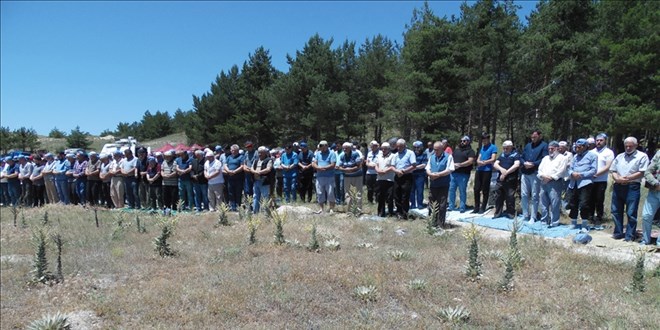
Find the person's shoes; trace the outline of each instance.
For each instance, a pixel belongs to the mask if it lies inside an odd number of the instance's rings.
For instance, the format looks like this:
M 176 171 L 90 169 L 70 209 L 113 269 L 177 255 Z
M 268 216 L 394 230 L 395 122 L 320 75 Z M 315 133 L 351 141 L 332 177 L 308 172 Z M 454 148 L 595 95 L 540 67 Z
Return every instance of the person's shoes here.
M 612 239 L 617 240 L 623 239 L 625 236 L 622 234 L 617 234 L 619 235 L 613 234 L 612 237 Z
M 493 219 L 499 218 L 504 216 L 502 215 L 504 214 L 499 213 L 497 213 L 493 215 Z
M 486 209 L 485 208 L 481 208 L 479 211 L 480 214 L 482 214 L 486 213 Z
M 479 214 L 480 212 L 480 210 L 479 209 L 475 209 L 470 213 L 473 214 Z
M 552 228 L 557 227 L 561 224 L 560 223 L 559 221 L 555 222 L 551 222 L 548 226 L 548 228 Z
M 316 211 L 315 210 L 314 214 L 322 214 L 323 212 L 323 210 L 321 209 Z
M 528 223 L 530 224 L 534 224 L 536 222 L 535 219 L 529 219 Z
M 459 213 L 460 211 L 460 213 L 464 213 L 468 210 L 464 209 L 460 209 Z

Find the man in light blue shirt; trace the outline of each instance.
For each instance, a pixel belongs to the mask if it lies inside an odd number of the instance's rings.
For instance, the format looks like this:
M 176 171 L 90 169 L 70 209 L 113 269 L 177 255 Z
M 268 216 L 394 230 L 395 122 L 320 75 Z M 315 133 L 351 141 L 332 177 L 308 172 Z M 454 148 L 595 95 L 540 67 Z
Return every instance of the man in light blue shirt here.
M 410 206 L 410 198 L 413 182 L 413 177 L 412 173 L 415 169 L 417 165 L 416 155 L 413 151 L 406 148 L 406 141 L 403 139 L 398 139 L 396 145 L 398 152 L 394 159 L 395 163 L 395 179 L 394 200 L 396 207 L 397 218 L 402 219 L 407 219 Z
M 317 198 L 320 208 L 316 213 L 319 214 L 323 212 L 323 208 L 326 201 L 329 203 L 329 209 L 332 214 L 335 205 L 334 180 L 334 173 L 337 160 L 336 154 L 332 151 L 328 149 L 328 141 L 322 141 L 318 144 L 320 150 L 316 153 L 312 162 L 312 166 L 316 171 L 316 190 Z
M 590 186 L 592 183 L 593 177 L 597 170 L 597 163 L 598 159 L 596 154 L 588 151 L 586 139 L 578 139 L 576 142 L 576 154 L 570 167 L 568 173 L 570 178 L 569 189 L 571 189 L 571 200 L 569 205 L 570 209 L 569 216 L 574 229 L 578 229 L 583 228 L 588 229 L 588 219 L 591 214 L 591 205 L 592 191 Z M 582 221 L 581 225 L 577 225 L 577 219 L 579 211 Z

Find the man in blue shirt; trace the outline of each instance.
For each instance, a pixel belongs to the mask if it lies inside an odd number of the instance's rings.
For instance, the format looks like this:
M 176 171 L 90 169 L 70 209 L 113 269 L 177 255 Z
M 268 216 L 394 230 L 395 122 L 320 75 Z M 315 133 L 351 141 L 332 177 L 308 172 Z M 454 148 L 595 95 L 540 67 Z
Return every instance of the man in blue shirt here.
M 416 167 L 413 172 L 413 183 L 410 198 L 411 209 L 420 209 L 424 207 L 423 202 L 423 197 L 425 182 L 427 179 L 426 167 L 429 156 L 425 151 L 423 143 L 420 141 L 414 141 L 413 146 L 417 163 Z
M 396 175 L 395 179 L 394 200 L 396 207 L 397 218 L 402 219 L 407 219 L 410 206 L 410 194 L 412 189 L 413 179 L 412 173 L 417 165 L 416 157 L 414 152 L 406 148 L 406 141 L 403 139 L 397 139 L 396 146 L 398 151 L 395 157 L 395 167 L 394 171 Z
M 298 154 L 294 152 L 292 144 L 288 143 L 285 147 L 285 152 L 281 155 L 280 160 L 280 167 L 282 171 L 283 177 L 283 184 L 285 199 L 287 203 L 291 202 L 296 202 L 297 183 L 298 167 L 299 160 L 298 159 Z
M 301 142 L 300 145 L 301 150 L 298 154 L 299 164 L 299 180 L 300 184 L 299 189 L 299 194 L 302 201 L 312 202 L 311 201 L 313 189 L 313 184 L 314 170 L 312 166 L 312 162 L 314 157 L 314 153 L 308 149 L 308 144 L 305 142 Z
M 178 181 L 179 199 L 184 201 L 183 210 L 178 211 L 188 210 L 192 210 L 194 206 L 194 201 L 192 179 L 191 175 L 192 169 L 192 160 L 186 151 L 178 151 L 178 156 L 175 161 L 176 163 L 176 172 L 178 176 Z
M 532 223 L 536 222 L 539 206 L 539 197 L 541 186 L 541 181 L 537 176 L 538 172 L 538 168 L 543 158 L 548 155 L 548 144 L 542 140 L 542 135 L 541 131 L 537 129 L 532 132 L 530 137 L 531 141 L 524 148 L 521 157 L 522 166 L 521 169 L 521 201 L 523 220 Z M 529 209 L 531 207 L 532 211 L 531 216 Z M 531 205 L 530 204 L 530 196 L 531 198 Z
M 254 145 L 252 141 L 246 141 L 244 145 L 246 149 L 243 155 L 244 159 L 244 169 L 247 173 L 247 171 L 257 157 L 257 152 L 254 148 Z M 254 192 L 253 189 L 254 183 L 254 179 L 252 175 L 245 175 L 244 190 L 245 196 L 252 196 Z
M 349 142 L 345 142 L 342 146 L 342 152 L 337 159 L 337 164 L 336 169 L 342 172 L 344 180 L 345 197 L 346 205 L 350 209 L 353 204 L 356 203 L 358 209 L 362 210 L 362 201 L 363 179 L 361 167 L 362 163 L 362 160 L 359 153 L 353 150 L 353 144 Z M 352 200 L 350 192 L 352 188 L 357 191 L 356 200 Z
M 321 141 L 319 144 L 319 150 L 316 154 L 312 163 L 313 167 L 316 171 L 316 193 L 320 209 L 314 213 L 319 214 L 323 212 L 323 208 L 326 201 L 329 203 L 329 207 L 330 213 L 332 213 L 335 205 L 334 176 L 335 166 L 337 162 L 336 154 L 332 151 L 328 149 L 328 141 Z
M 506 217 L 513 219 L 515 215 L 515 195 L 518 179 L 518 169 L 520 166 L 519 154 L 514 149 L 512 141 L 507 140 L 502 143 L 503 151 L 494 164 L 494 168 L 498 173 L 498 189 L 496 190 L 495 213 L 493 218 Z M 503 211 L 504 203 L 506 200 L 506 213 Z
M 497 154 L 497 147 L 491 143 L 489 134 L 484 132 L 482 135 L 482 144 L 477 161 L 477 168 L 475 176 L 474 194 L 475 200 L 475 205 L 472 214 L 480 214 L 485 213 L 490 191 L 490 183 L 492 175 L 493 165 L 496 160 Z M 481 198 L 483 195 L 483 203 L 481 203 Z
M 56 164 L 53 169 L 53 173 L 57 192 L 59 200 L 62 204 L 68 205 L 70 201 L 69 196 L 69 189 L 67 177 L 66 173 L 71 169 L 71 165 L 69 161 L 65 159 L 65 152 L 60 152 L 57 159 Z
M 434 154 L 429 157 L 425 171 L 429 177 L 430 181 L 429 187 L 430 191 L 429 200 L 429 207 L 435 207 L 435 217 L 432 221 L 434 227 L 444 228 L 445 224 L 447 207 L 447 201 L 450 182 L 450 175 L 455 169 L 452 155 L 445 152 L 447 145 L 441 142 L 435 142 L 434 147 Z M 434 210 L 429 209 L 429 214 L 432 214 Z
M 571 191 L 571 200 L 569 205 L 570 211 L 569 216 L 574 229 L 579 229 L 583 228 L 588 229 L 588 219 L 591 214 L 591 186 L 593 177 L 597 170 L 597 154 L 590 152 L 587 148 L 587 140 L 582 138 L 577 140 L 575 144 L 576 152 L 568 172 L 570 179 L 569 188 Z M 577 225 L 577 221 L 578 211 L 582 219 L 581 225 Z

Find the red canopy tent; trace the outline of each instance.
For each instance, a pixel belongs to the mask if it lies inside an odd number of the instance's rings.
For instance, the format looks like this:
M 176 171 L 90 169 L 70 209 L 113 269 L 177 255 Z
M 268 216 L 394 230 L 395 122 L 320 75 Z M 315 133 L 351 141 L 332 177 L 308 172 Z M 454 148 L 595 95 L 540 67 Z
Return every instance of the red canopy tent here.
M 174 149 L 177 151 L 189 151 L 190 149 L 191 148 L 187 146 L 182 143 L 179 143 Z
M 152 151 L 155 152 L 166 152 L 166 151 L 174 149 L 175 147 L 168 143 L 165 144 L 165 145 L 160 148 Z
M 195 143 L 195 145 L 194 143 L 191 147 L 192 150 L 201 150 L 205 149 L 201 146 Z

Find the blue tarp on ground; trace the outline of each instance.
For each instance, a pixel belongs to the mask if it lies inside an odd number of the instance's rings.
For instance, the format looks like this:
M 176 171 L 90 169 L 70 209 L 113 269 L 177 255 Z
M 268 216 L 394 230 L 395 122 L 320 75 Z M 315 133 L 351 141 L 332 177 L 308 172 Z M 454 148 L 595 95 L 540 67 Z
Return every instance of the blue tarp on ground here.
M 519 229 L 519 233 L 525 233 L 539 235 L 546 237 L 557 238 L 575 235 L 581 231 L 577 229 L 570 229 L 571 225 L 561 225 L 557 227 L 550 228 L 545 224 L 538 222 L 532 224 L 518 219 Z M 513 226 L 514 220 L 506 218 L 498 218 L 494 219 L 491 217 L 474 217 L 470 218 L 460 218 L 455 219 L 462 222 L 471 223 L 473 222 L 477 225 L 485 227 L 503 230 L 510 231 Z

